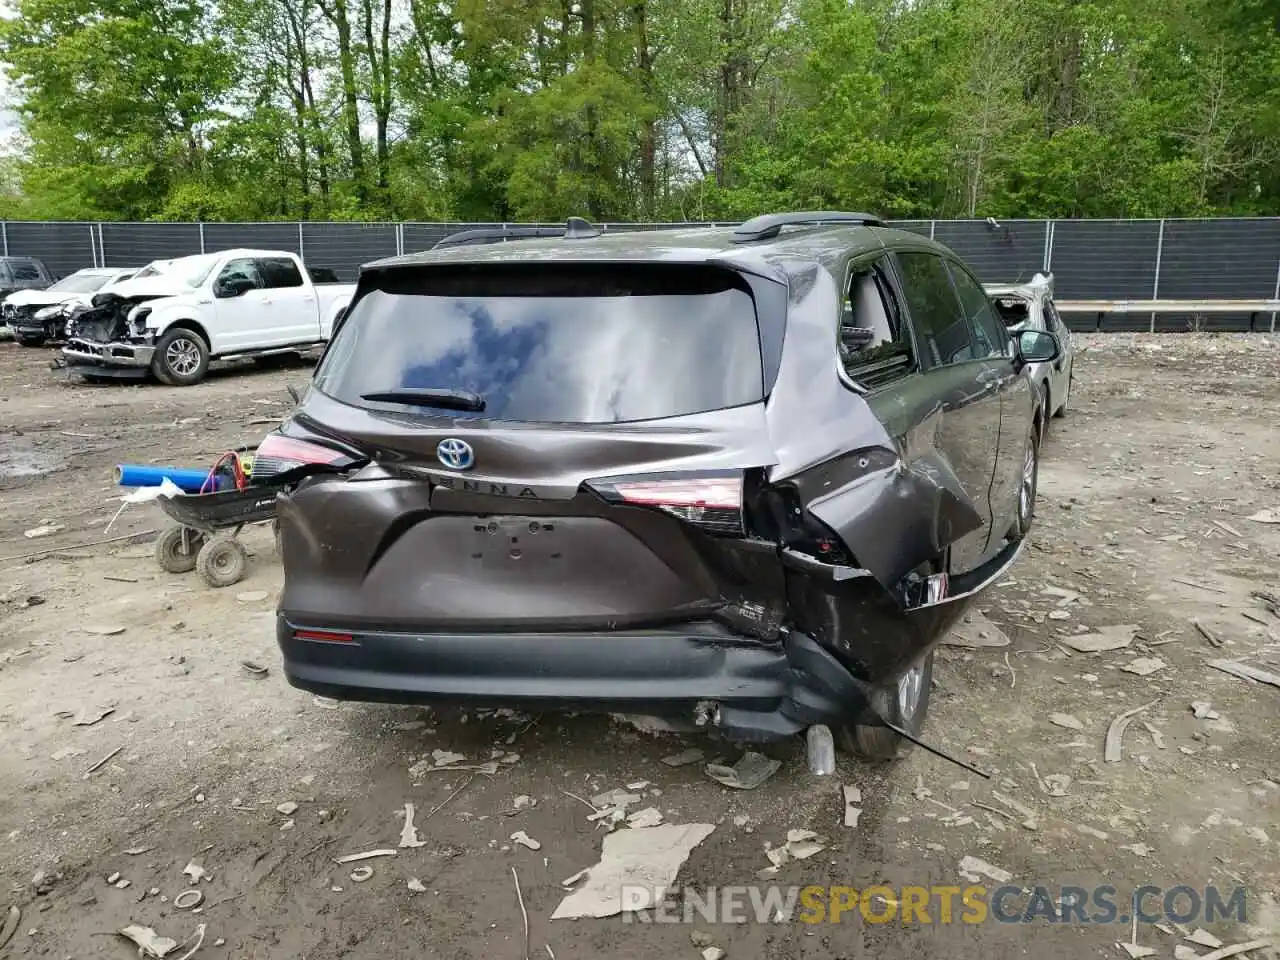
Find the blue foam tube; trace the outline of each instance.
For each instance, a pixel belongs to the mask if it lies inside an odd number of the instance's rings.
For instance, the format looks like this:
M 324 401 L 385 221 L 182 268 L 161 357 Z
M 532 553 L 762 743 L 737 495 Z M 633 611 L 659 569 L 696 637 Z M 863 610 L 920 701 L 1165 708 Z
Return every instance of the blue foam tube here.
M 143 487 L 160 486 L 163 479 L 167 478 L 186 493 L 199 493 L 208 478 L 208 470 L 162 466 L 120 464 L 115 467 L 115 476 L 117 485 L 131 487 Z M 225 480 L 220 477 L 214 481 L 219 489 L 225 486 Z

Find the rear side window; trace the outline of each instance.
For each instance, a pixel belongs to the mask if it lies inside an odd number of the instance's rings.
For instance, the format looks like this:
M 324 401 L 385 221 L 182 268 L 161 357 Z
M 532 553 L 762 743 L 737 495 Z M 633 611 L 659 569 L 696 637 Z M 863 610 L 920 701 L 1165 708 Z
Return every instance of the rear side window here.
M 328 395 L 352 405 L 417 414 L 533 422 L 614 423 L 673 417 L 754 403 L 764 398 L 761 353 L 754 301 L 744 280 L 729 270 L 699 266 L 638 264 L 519 264 L 395 269 L 375 278 L 376 287 L 355 302 L 316 374 L 315 386 Z M 465 391 L 482 396 L 486 407 L 479 413 L 364 399 L 368 395 L 427 389 Z
M 922 356 L 922 366 L 934 367 L 975 359 L 966 319 L 942 259 L 933 254 L 910 252 L 897 254 L 901 269 L 904 293 Z
M 258 269 L 263 279 L 263 285 L 267 288 L 280 288 L 299 287 L 303 285 L 303 280 L 297 265 L 291 260 L 287 258 L 264 258 L 256 261 Z
M 852 382 L 868 389 L 874 389 L 891 383 L 910 373 L 914 367 L 911 341 L 883 264 L 878 261 L 852 265 L 849 274 L 849 283 L 842 309 L 839 342 L 840 359 L 845 372 Z
M 13 278 L 17 281 L 39 281 L 43 279 L 40 271 L 34 264 L 28 261 L 13 261 L 10 265 Z

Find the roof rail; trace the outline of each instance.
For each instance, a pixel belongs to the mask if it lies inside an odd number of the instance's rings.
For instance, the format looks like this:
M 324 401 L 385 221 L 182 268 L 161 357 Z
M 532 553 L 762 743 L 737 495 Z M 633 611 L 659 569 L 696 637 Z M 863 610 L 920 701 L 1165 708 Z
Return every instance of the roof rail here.
M 484 244 L 523 239 L 566 236 L 568 230 L 564 227 L 512 226 L 504 225 L 494 227 L 477 228 L 458 232 L 446 236 L 433 245 L 432 249 L 441 249 L 458 246 Z
M 838 211 L 804 211 L 763 215 L 753 218 L 734 228 L 734 243 L 746 243 L 776 237 L 784 226 L 835 223 L 857 224 L 869 226 L 886 226 L 884 221 L 870 214 Z

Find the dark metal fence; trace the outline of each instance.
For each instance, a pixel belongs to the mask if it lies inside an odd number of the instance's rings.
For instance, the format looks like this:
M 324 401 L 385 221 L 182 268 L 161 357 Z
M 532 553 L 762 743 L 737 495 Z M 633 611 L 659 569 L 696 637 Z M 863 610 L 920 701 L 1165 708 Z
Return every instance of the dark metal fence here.
M 1280 299 L 1280 218 L 1105 220 L 964 220 L 902 221 L 896 225 L 944 242 L 968 262 L 985 282 L 1008 282 L 1029 278 L 1037 271 L 1053 272 L 1059 299 Z M 324 222 L 214 223 L 24 222 L 0 222 L 0 240 L 5 254 L 41 257 L 55 273 L 64 274 L 86 266 L 140 266 L 148 261 L 239 247 L 282 249 L 300 254 L 311 266 L 332 268 L 345 280 L 353 280 L 361 263 L 396 254 L 424 250 L 449 233 L 488 224 L 470 223 L 370 223 Z M 1247 314 L 1220 314 L 1202 318 L 1180 315 L 1157 316 L 1156 329 L 1248 329 Z M 1148 315 L 1116 314 L 1105 319 L 1104 329 L 1146 329 L 1151 321 Z M 606 230 L 633 230 L 693 224 L 617 224 L 606 224 Z M 1097 319 L 1081 316 L 1067 319 L 1092 329 Z

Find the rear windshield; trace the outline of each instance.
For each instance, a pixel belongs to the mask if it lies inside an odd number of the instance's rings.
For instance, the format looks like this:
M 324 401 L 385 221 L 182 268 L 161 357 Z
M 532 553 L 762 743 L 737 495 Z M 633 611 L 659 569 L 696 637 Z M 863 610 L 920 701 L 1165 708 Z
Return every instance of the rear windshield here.
M 76 272 L 52 285 L 49 289 L 50 292 L 68 292 L 72 293 L 93 292 L 104 286 L 111 277 L 107 274 Z
M 703 266 L 519 264 L 476 267 L 456 266 L 389 271 L 352 308 L 315 376 L 317 389 L 343 402 L 374 409 L 511 421 L 606 423 L 666 418 L 747 404 L 763 399 L 763 376 L 754 302 L 743 279 L 730 271 Z M 460 390 L 480 395 L 485 405 L 482 413 L 365 399 L 367 395 L 414 389 Z

